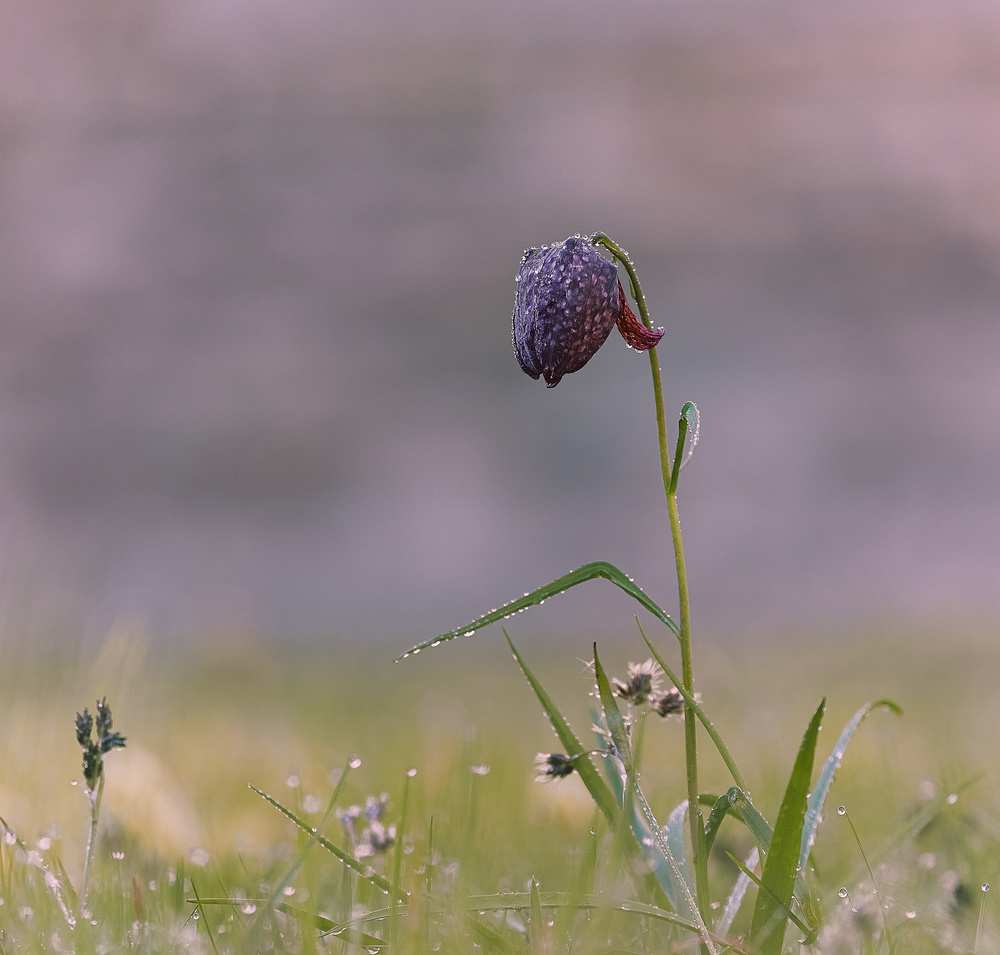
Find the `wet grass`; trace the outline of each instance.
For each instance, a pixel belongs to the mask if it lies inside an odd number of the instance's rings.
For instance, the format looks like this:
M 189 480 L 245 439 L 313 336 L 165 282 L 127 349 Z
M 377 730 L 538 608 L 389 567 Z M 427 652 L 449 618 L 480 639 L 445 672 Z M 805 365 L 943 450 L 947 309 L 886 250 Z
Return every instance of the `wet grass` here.
M 9 640 L 0 647 L 0 814 L 11 829 L 0 846 L 0 951 L 375 951 L 390 934 L 398 951 L 653 952 L 691 944 L 691 936 L 661 918 L 667 907 L 640 862 L 621 849 L 577 776 L 542 784 L 534 782 L 534 754 L 560 748 L 496 627 L 471 639 L 393 666 L 394 647 L 364 652 L 317 646 L 284 647 L 245 640 L 166 650 L 123 628 L 90 655 L 85 647 L 56 656 Z M 906 715 L 873 714 L 859 730 L 835 780 L 813 854 L 825 914 L 818 951 L 989 952 L 997 950 L 995 907 L 980 886 L 1000 876 L 1000 815 L 996 737 L 1000 652 L 988 628 L 967 627 L 960 633 L 880 629 L 857 634 L 745 640 L 735 645 L 702 640 L 698 659 L 703 703 L 739 758 L 755 807 L 774 821 L 805 724 L 822 695 L 830 701 L 818 750 L 825 753 L 852 713 L 867 700 L 889 696 Z M 74 911 L 89 818 L 73 724 L 74 713 L 106 694 L 128 747 L 111 753 L 87 919 L 71 927 L 59 903 Z M 591 656 L 583 637 L 553 645 L 520 626 L 511 632 L 521 652 L 580 737 L 590 739 L 593 675 L 580 661 Z M 685 796 L 683 725 L 654 716 L 643 723 L 641 787 L 661 820 Z M 384 826 L 398 826 L 399 838 L 352 869 L 336 856 L 356 851 L 336 813 L 387 792 Z M 739 872 L 726 853 L 745 860 L 752 841 L 745 829 L 725 822 L 714 845 L 712 897 L 723 902 Z M 647 657 L 639 636 L 602 637 L 601 656 L 609 673 L 624 675 L 626 662 Z M 720 793 L 730 784 L 723 762 L 705 746 L 701 790 Z M 248 782 L 328 840 L 332 849 L 316 844 Z M 861 847 L 871 862 L 890 930 L 886 933 Z M 388 905 L 397 888 L 409 893 L 407 906 Z M 733 930 L 746 931 L 750 901 Z M 802 935 L 788 931 L 786 950 Z

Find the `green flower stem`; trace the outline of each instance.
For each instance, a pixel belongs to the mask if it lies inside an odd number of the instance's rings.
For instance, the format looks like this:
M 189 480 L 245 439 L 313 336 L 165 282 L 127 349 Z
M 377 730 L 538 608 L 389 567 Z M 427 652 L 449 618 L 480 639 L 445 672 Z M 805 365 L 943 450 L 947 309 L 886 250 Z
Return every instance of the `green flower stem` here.
M 686 434 L 686 419 L 681 419 L 677 448 L 672 459 L 669 447 L 661 374 L 656 346 L 648 351 L 653 384 L 662 477 L 667 503 L 675 561 L 679 597 L 680 629 L 678 636 L 681 652 L 683 688 L 693 695 L 694 689 L 689 597 L 686 568 L 676 495 L 677 480 Z M 698 906 L 703 914 L 707 912 L 708 900 L 707 861 L 704 850 L 704 829 L 699 801 L 697 751 L 697 717 L 691 707 L 684 707 L 685 746 L 689 828 L 696 875 Z M 604 233 L 595 233 L 590 241 L 608 249 L 624 267 L 629 277 L 632 295 L 638 308 L 642 322 L 649 329 L 653 328 L 639 281 L 628 254 Z
M 96 791 L 87 792 L 91 810 L 91 822 L 78 901 L 78 917 L 83 919 L 86 906 L 89 874 L 95 850 L 100 808 L 105 782 L 103 768 L 99 774 L 99 779 Z

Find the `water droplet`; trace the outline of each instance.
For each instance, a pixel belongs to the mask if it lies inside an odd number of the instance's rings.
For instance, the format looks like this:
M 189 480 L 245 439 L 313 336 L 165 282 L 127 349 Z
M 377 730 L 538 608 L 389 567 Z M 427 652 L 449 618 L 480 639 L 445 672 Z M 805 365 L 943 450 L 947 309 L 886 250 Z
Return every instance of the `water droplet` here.
M 282 889 L 282 893 L 287 897 L 294 895 L 296 891 L 295 886 L 287 885 Z
M 845 806 L 842 806 L 838 807 L 837 812 L 839 815 L 843 816 L 845 815 L 847 811 Z
M 290 774 L 286 779 L 285 784 L 288 788 L 295 789 L 299 787 L 300 783 L 300 777 L 296 774 Z
M 958 793 L 951 793 L 947 798 L 946 802 L 950 805 L 956 804 L 958 800 Z
M 406 771 L 406 776 L 413 779 L 417 774 L 417 768 L 411 768 Z
M 905 913 L 905 918 L 910 919 L 914 919 L 917 914 L 914 910 L 910 910 Z
M 848 898 L 849 893 L 846 887 L 841 887 L 838 892 L 839 897 L 843 899 Z
M 362 762 L 360 757 L 353 753 L 348 762 L 348 766 L 352 769 L 356 769 L 360 767 Z
M 251 915 L 255 913 L 257 909 L 256 905 L 248 902 L 241 907 L 241 912 L 246 915 Z
M 988 892 L 990 888 L 989 883 L 984 882 L 981 886 L 981 891 L 984 893 Z

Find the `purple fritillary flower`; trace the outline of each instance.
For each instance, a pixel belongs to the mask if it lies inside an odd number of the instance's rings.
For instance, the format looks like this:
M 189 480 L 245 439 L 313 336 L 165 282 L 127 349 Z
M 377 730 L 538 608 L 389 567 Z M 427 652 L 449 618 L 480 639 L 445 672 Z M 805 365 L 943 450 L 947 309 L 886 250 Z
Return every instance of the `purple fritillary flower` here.
M 547 387 L 554 387 L 565 375 L 581 369 L 602 345 L 616 324 L 628 344 L 638 350 L 648 350 L 660 340 L 664 330 L 650 331 L 634 316 L 619 278 L 616 265 L 601 255 L 589 239 L 575 236 L 554 245 L 528 249 L 522 258 L 512 319 L 512 340 L 514 351 L 522 370 L 532 378 L 544 377 Z

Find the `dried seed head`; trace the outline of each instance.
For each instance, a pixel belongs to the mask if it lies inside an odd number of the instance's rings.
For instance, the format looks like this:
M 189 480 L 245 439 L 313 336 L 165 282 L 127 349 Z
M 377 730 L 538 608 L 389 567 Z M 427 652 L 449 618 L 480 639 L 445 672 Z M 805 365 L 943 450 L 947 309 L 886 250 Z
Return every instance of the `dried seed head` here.
M 556 244 L 526 250 L 521 263 L 512 318 L 512 341 L 515 354 L 522 369 L 534 379 L 544 377 L 548 387 L 554 387 L 565 375 L 581 369 L 603 344 L 615 323 L 631 347 L 642 350 L 650 348 L 659 341 L 663 331 L 652 332 L 639 322 L 630 309 L 614 263 L 604 258 L 587 238 L 575 236 Z
M 658 663 L 650 658 L 642 663 L 628 663 L 628 681 L 623 681 L 612 677 L 611 682 L 615 695 L 633 704 L 640 705 L 658 691 L 662 671 Z
M 536 768 L 536 774 L 535 781 L 539 782 L 546 781 L 556 778 L 561 778 L 571 775 L 574 770 L 574 758 L 558 753 L 538 753 L 535 758 Z
M 683 698 L 677 687 L 672 687 L 662 694 L 652 695 L 649 698 L 649 706 L 662 717 L 667 717 L 683 710 L 684 702 Z

